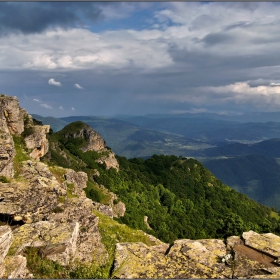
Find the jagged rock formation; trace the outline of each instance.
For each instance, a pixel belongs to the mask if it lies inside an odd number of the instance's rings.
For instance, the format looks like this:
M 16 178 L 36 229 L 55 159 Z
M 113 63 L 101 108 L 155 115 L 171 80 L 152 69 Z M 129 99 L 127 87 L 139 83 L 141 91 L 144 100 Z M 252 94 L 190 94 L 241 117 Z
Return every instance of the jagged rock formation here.
M 38 161 L 47 153 L 49 148 L 49 144 L 45 134 L 49 133 L 50 127 L 51 126 L 47 125 L 41 126 L 37 125 L 29 128 L 31 130 L 31 134 L 29 135 L 24 138 L 26 145 L 27 148 L 32 150 L 29 154 L 30 157 Z
M 0 176 L 13 177 L 14 175 L 14 166 L 13 162 L 15 155 L 14 143 L 13 140 L 12 135 L 18 135 L 23 132 L 24 128 L 23 123 L 23 117 L 25 111 L 20 109 L 18 101 L 16 97 L 9 97 L 5 95 L 0 95 L 0 135 L 1 133 L 0 142 Z
M 32 118 L 24 109 L 20 108 L 18 100 L 16 97 L 11 97 L 4 95 L 0 95 L 0 131 L 1 135 L 0 140 L 0 176 L 4 176 L 12 178 L 14 175 L 14 165 L 13 163 L 15 155 L 15 151 L 13 139 L 13 135 L 19 136 L 23 133 L 26 127 L 28 134 L 25 138 L 27 148 L 31 150 L 30 155 L 32 158 L 38 160 L 47 153 L 48 149 L 48 142 L 45 134 L 49 132 L 50 126 L 34 126 Z
M 25 110 L 20 108 L 16 98 L 2 95 L 0 99 L 1 106 L 0 110 L 1 148 L 0 175 L 12 178 L 14 174 L 13 162 L 15 151 L 12 135 L 22 135 L 32 160 L 21 162 L 20 171 L 20 180 L 9 180 L 5 183 L 0 182 L 0 222 L 8 225 L 0 227 L 0 277 L 19 278 L 31 277 L 26 269 L 26 258 L 22 255 L 26 247 L 35 247 L 39 248 L 41 255 L 52 260 L 57 261 L 63 265 L 67 265 L 72 261 L 94 262 L 98 264 L 104 264 L 108 258 L 108 254 L 104 246 L 101 242 L 101 237 L 97 227 L 99 218 L 92 214 L 93 206 L 91 200 L 87 198 L 83 190 L 86 186 L 88 178 L 86 173 L 55 167 L 51 170 L 43 163 L 39 162 L 40 158 L 48 151 L 48 142 L 45 134 L 49 132 L 49 126 L 34 125 L 32 118 Z
M 27 114 L 26 110 L 20 108 L 18 100 L 16 97 L 12 97 L 4 95 L 0 95 L 0 102 L 1 122 L 5 122 L 9 130 L 11 135 L 20 135 L 24 130 L 24 119 Z
M 67 128 L 67 125 L 62 131 L 63 137 L 67 139 L 68 138 L 82 138 L 86 140 L 86 144 L 82 147 L 80 148 L 83 152 L 90 151 L 95 151 L 101 154 L 100 158 L 96 161 L 100 163 L 105 165 L 107 169 L 113 168 L 117 170 L 119 170 L 119 165 L 115 157 L 115 155 L 110 149 L 106 148 L 106 144 L 102 137 L 95 131 L 94 131 L 92 127 L 84 123 L 80 122 L 75 122 L 79 124 L 79 126 L 75 127 L 74 131 L 69 132 Z
M 222 240 L 214 239 L 192 240 L 187 239 L 177 240 L 170 247 L 166 244 L 149 247 L 142 243 L 118 243 L 116 247 L 116 256 L 114 264 L 113 276 L 116 278 L 280 278 L 280 268 L 278 262 L 279 255 L 280 237 L 270 233 L 264 234 L 258 234 L 252 231 L 243 233 L 242 238 L 237 236 L 229 237 L 225 244 Z

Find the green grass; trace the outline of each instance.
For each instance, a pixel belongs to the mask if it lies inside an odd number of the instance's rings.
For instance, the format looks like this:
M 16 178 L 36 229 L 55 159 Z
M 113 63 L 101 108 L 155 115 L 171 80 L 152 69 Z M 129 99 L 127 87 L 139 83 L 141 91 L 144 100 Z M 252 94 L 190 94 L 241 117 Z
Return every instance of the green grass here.
M 70 198 L 78 197 L 78 195 L 74 195 L 73 193 L 74 189 L 75 188 L 73 183 L 66 183 L 67 187 L 67 197 Z
M 278 215 L 279 214 L 273 211 L 270 212 L 270 217 L 273 218 L 275 218 L 278 222 L 280 220 L 280 216 Z
M 25 249 L 25 256 L 27 259 L 27 267 L 34 276 L 35 280 L 36 278 L 47 279 L 52 279 L 71 278 L 69 268 L 65 267 L 64 267 L 58 263 L 41 257 L 39 253 L 38 249 L 37 249 L 33 247 L 30 247 Z
M 13 136 L 14 143 L 15 147 L 16 153 L 14 160 L 15 178 L 18 178 L 21 172 L 22 162 L 28 160 L 30 160 L 30 158 L 27 153 L 25 149 L 26 149 L 24 140 L 23 139 L 21 136 Z

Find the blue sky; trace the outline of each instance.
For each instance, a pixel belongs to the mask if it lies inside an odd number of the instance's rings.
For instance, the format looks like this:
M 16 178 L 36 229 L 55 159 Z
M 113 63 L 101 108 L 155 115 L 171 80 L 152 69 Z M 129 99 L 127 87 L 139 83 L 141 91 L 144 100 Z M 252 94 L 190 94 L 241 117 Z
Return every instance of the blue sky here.
M 153 113 L 215 112 L 224 114 L 239 113 L 251 111 L 280 111 L 280 3 L 266 2 L 259 3 L 221 2 L 200 3 L 196 2 L 0 2 L 0 93 L 18 97 L 21 105 L 30 113 L 59 117 L 74 115 L 94 115 L 111 116 L 119 114 L 143 115 Z

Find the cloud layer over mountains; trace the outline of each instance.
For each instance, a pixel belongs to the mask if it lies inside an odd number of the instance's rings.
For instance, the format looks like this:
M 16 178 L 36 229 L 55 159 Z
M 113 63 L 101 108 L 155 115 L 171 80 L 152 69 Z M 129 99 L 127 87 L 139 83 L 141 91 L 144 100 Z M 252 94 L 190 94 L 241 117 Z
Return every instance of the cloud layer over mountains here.
M 71 107 L 75 106 L 75 113 L 97 115 L 162 113 L 207 111 L 224 113 L 250 111 L 277 111 L 280 106 L 280 87 L 279 54 L 280 50 L 279 31 L 280 4 L 271 2 L 253 3 L 213 3 L 175 2 L 135 3 L 121 2 L 115 3 L 83 2 L 1 2 L 0 7 L 0 69 L 2 78 L 0 82 L 1 92 L 11 95 L 17 95 L 21 102 L 30 112 L 56 116 L 73 114 Z M 34 99 L 41 100 L 46 106 L 42 109 Z

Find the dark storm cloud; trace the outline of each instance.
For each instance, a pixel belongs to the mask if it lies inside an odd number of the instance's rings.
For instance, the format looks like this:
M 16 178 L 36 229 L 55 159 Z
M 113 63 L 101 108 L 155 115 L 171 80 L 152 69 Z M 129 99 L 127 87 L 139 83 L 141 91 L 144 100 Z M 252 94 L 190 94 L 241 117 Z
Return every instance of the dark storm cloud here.
M 230 35 L 231 34 L 221 33 L 211 33 L 202 38 L 199 42 L 204 42 L 205 44 L 211 46 L 209 45 L 226 44 L 224 43 L 228 44 L 232 43 L 236 41 L 234 36 Z
M 86 20 L 93 22 L 103 17 L 100 7 L 95 3 L 85 2 L 70 2 L 66 3 L 62 2 L 0 2 L 0 34 L 7 34 L 11 32 L 22 32 L 26 34 L 42 32 L 44 30 L 50 27 L 75 27 L 75 25 L 81 25 L 86 23 Z

